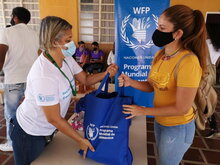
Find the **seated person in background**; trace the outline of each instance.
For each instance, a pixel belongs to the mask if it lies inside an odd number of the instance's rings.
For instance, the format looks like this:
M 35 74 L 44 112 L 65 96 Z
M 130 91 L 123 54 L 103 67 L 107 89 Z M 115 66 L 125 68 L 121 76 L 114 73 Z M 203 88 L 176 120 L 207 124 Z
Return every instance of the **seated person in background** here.
M 87 69 L 87 70 L 90 74 L 93 73 L 94 70 L 97 70 L 98 73 L 102 72 L 102 71 L 104 67 L 104 55 L 103 51 L 99 49 L 99 45 L 98 42 L 94 41 L 92 44 L 92 50 L 90 54 L 91 56 L 90 55 L 91 59 L 90 57 L 90 63 Z
M 112 64 L 115 64 L 115 41 L 113 44 L 113 50 L 111 50 L 108 56 L 107 61 L 108 66 Z M 110 80 L 110 83 L 113 83 L 114 85 L 115 81 L 115 77 L 111 77 L 113 78 L 110 78 L 109 82 Z
M 108 56 L 107 63 L 109 65 L 113 64 L 114 62 L 115 64 L 115 43 L 113 43 L 113 50 L 111 50 Z
M 84 71 L 85 71 L 89 64 L 90 53 L 89 52 L 85 47 L 85 42 L 81 41 L 79 41 L 78 44 L 79 47 L 76 49 L 74 56 L 73 56 L 78 64 L 80 64 Z

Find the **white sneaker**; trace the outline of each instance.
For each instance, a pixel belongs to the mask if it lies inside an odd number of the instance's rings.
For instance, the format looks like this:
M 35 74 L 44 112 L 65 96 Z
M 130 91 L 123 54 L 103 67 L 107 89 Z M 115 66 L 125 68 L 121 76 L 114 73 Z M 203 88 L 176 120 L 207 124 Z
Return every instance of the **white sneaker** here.
M 3 151 L 7 151 L 5 152 L 9 151 L 13 151 L 13 147 L 7 143 L 3 143 L 5 144 L 0 144 L 0 150 Z

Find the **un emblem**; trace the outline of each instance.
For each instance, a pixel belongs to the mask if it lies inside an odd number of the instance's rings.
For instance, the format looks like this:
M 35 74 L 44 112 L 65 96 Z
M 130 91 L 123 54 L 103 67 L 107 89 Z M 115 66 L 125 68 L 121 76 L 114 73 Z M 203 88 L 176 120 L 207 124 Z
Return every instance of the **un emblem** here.
M 130 17 L 130 14 L 123 19 L 120 32 L 121 32 L 120 36 L 121 34 L 122 39 L 128 47 L 135 49 L 142 48 L 142 49 L 151 48 L 154 44 L 152 40 L 146 41 L 147 35 L 147 29 L 151 26 L 150 21 L 150 17 L 145 18 L 133 18 L 131 24 L 129 21 Z M 133 32 L 131 36 L 132 37 L 137 40 L 137 42 L 136 44 L 131 41 L 127 36 L 126 29 L 126 27 L 129 22 L 129 25 L 130 25 Z M 156 27 L 158 27 L 158 18 L 156 15 L 152 14 L 154 22 L 155 22 Z

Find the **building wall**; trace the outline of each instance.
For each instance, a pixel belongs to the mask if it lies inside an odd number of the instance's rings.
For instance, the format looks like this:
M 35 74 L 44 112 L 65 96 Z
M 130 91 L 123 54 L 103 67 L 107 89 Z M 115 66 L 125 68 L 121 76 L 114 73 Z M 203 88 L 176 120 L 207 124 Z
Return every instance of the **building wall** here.
M 78 43 L 79 37 L 79 29 L 78 22 L 79 24 L 78 9 L 78 0 L 40 0 L 40 14 L 41 18 L 45 18 L 44 17 L 49 15 L 53 15 L 61 17 L 65 19 L 73 25 L 73 40 Z M 194 9 L 198 9 L 202 11 L 205 17 L 205 15 L 206 11 L 220 11 L 220 0 L 171 0 L 171 5 L 179 4 L 183 4 L 189 6 Z M 112 48 L 112 44 L 104 44 L 100 46 L 105 52 L 109 52 Z
M 172 0 L 170 1 L 171 3 L 169 4 L 173 5 L 178 4 L 183 4 L 188 6 L 192 8 L 192 9 L 196 9 L 201 10 L 202 14 L 203 12 L 204 17 L 207 11 L 212 12 L 220 12 L 220 0 Z
M 73 25 L 73 40 L 76 42 L 78 42 L 79 37 L 78 36 L 79 32 L 78 23 L 78 0 L 39 0 L 40 13 L 40 17 L 43 18 L 47 16 L 58 16 L 65 19 L 71 24 Z

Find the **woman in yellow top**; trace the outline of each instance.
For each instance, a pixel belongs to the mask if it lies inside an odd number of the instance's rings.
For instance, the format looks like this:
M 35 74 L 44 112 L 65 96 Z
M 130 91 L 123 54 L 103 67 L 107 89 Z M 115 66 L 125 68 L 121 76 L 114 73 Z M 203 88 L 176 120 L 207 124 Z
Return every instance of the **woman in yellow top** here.
M 136 116 L 146 115 L 155 116 L 155 125 L 154 123 L 156 142 L 159 153 L 159 165 L 179 165 L 181 159 L 192 143 L 194 137 L 195 131 L 194 115 L 192 106 L 202 74 L 206 71 L 206 58 L 207 54 L 206 37 L 206 32 L 203 15 L 200 11 L 192 9 L 183 5 L 175 5 L 165 10 L 159 18 L 158 27 L 153 34 L 152 38 L 155 45 L 164 48 L 157 53 L 153 61 L 151 70 L 147 81 L 141 82 L 134 80 L 123 74 L 119 76 L 119 86 L 129 86 L 147 92 L 155 92 L 153 108 L 144 107 L 136 105 L 124 105 L 124 109 L 123 113 L 131 115 L 126 118 L 132 118 Z M 180 65 L 175 69 L 176 64 L 181 60 Z M 184 56 L 189 54 L 189 56 Z

